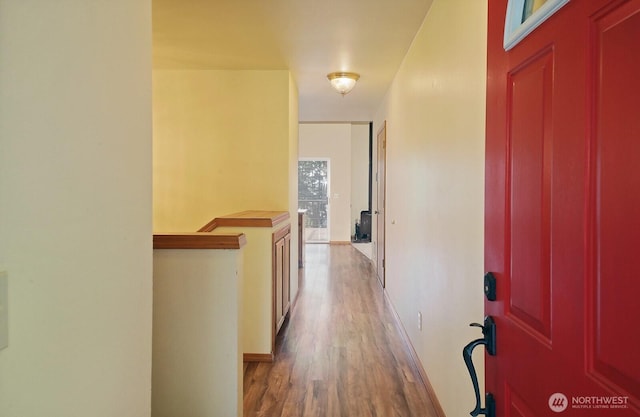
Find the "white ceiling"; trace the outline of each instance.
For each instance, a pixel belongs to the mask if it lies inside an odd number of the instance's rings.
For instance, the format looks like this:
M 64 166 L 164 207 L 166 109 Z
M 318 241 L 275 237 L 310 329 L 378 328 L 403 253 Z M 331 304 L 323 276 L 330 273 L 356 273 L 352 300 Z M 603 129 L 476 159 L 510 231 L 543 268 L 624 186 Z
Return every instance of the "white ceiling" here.
M 173 69 L 290 69 L 299 89 L 300 121 L 371 121 L 404 57 L 433 0 L 327 0 L 322 2 L 315 0 L 153 0 L 153 40 L 154 68 Z M 361 77 L 354 90 L 344 97 L 332 90 L 325 75 L 334 71 L 351 71 L 359 73 Z

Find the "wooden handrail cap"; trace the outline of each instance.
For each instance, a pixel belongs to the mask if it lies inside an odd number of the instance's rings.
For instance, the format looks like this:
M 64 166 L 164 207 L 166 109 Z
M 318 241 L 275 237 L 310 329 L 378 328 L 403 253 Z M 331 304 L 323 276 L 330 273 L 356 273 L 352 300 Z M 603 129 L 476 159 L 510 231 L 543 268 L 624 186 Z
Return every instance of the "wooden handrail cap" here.
M 241 249 L 247 242 L 246 235 L 242 233 L 234 234 L 224 234 L 226 235 L 196 232 L 192 233 L 179 233 L 153 234 L 153 249 Z

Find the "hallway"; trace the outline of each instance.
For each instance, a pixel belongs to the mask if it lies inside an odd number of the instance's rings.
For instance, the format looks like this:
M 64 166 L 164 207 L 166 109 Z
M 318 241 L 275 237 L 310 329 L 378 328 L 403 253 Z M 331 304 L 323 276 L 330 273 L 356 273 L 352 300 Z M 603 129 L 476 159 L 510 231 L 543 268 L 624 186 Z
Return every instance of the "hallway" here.
M 302 273 L 299 297 L 291 318 L 278 337 L 275 363 L 245 363 L 244 380 L 244 416 L 287 417 L 293 416 L 366 417 L 437 417 L 435 409 L 427 394 L 398 329 L 396 322 L 368 259 L 350 245 L 307 244 L 306 249 L 306 265 Z

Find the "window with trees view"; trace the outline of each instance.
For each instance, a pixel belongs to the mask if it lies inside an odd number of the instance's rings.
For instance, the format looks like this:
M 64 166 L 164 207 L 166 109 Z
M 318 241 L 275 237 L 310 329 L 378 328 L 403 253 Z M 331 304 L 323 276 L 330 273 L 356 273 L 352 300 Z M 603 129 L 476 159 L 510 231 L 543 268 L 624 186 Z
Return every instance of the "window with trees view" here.
M 299 209 L 306 209 L 305 222 L 305 226 L 307 229 L 307 241 L 328 241 L 328 191 L 329 160 L 324 160 L 300 160 L 298 163 L 298 191 Z

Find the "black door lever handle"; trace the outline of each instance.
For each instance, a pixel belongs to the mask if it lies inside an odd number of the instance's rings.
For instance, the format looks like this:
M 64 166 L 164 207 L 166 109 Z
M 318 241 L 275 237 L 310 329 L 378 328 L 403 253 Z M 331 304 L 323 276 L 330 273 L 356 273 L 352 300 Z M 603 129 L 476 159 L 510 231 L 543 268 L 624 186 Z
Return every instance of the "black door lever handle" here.
M 492 356 L 496 354 L 496 328 L 494 320 L 490 315 L 484 318 L 484 325 L 477 323 L 471 323 L 470 326 L 475 327 L 480 327 L 483 333 L 483 337 L 472 341 L 463 348 L 463 357 L 471 378 L 474 390 L 476 401 L 476 405 L 473 411 L 470 412 L 471 416 L 476 417 L 481 413 L 488 417 L 495 417 L 495 402 L 491 393 L 485 394 L 485 408 L 481 408 L 481 402 L 480 398 L 479 385 L 475 368 L 473 364 L 472 355 L 474 349 L 480 345 L 484 345 L 488 354 Z

